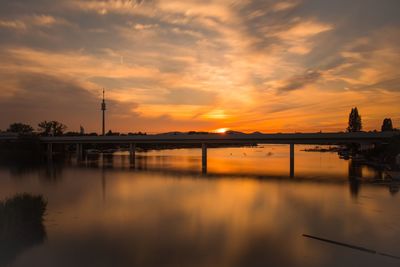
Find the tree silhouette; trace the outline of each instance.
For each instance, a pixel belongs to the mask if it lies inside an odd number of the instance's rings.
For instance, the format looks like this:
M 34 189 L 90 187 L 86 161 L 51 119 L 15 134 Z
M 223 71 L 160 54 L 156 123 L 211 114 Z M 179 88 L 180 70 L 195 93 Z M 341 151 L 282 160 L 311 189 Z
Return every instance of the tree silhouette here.
M 85 131 L 83 126 L 80 126 L 80 135 L 85 135 Z
M 383 123 L 381 129 L 382 132 L 387 131 L 393 131 L 393 129 L 394 131 L 392 122 L 391 118 L 385 118 L 383 121 Z
M 362 127 L 362 125 L 361 116 L 359 115 L 357 107 L 354 108 L 353 107 L 349 115 L 349 119 L 347 131 L 350 132 L 357 132 L 361 131 Z
M 66 125 L 63 124 L 57 121 L 43 121 L 38 124 L 39 128 L 40 134 L 44 136 L 58 136 L 62 135 L 67 128 Z
M 11 132 L 21 134 L 31 134 L 33 132 L 33 128 L 30 125 L 21 123 L 12 123 L 11 125 L 10 123 L 8 130 L 7 128 L 7 132 Z

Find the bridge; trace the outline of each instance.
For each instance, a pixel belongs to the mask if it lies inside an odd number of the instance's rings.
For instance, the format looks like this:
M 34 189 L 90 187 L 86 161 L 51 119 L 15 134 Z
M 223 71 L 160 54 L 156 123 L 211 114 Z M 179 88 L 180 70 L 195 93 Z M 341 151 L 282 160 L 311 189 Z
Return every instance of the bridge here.
M 76 152 L 79 159 L 83 154 L 83 148 L 84 144 L 129 144 L 130 157 L 134 160 L 135 156 L 136 144 L 198 144 L 202 149 L 202 169 L 205 173 L 207 169 L 207 146 L 211 144 L 222 144 L 226 145 L 233 144 L 288 144 L 290 149 L 290 175 L 294 176 L 294 145 L 298 144 L 331 145 L 337 145 L 354 143 L 362 145 L 379 144 L 387 142 L 393 137 L 400 136 L 400 132 L 396 131 L 391 132 L 374 132 L 334 133 L 288 133 L 266 134 L 259 133 L 245 134 L 218 134 L 214 133 L 204 134 L 185 134 L 181 133 L 173 134 L 139 135 L 119 136 L 61 136 L 39 137 L 40 142 L 47 145 L 47 149 L 48 157 L 51 158 L 53 153 L 52 144 L 71 144 L 76 145 Z M 10 141 L 19 139 L 15 136 L 0 136 L 0 141 Z

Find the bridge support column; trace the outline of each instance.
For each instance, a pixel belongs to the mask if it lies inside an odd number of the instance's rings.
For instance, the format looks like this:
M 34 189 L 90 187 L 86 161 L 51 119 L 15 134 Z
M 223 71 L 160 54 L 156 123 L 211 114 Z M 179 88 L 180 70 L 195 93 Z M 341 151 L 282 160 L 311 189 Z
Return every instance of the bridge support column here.
M 294 177 L 294 153 L 295 155 L 294 148 L 294 144 L 290 144 L 290 177 Z
M 207 173 L 207 145 L 206 143 L 202 143 L 202 173 Z
M 52 144 L 53 143 L 48 143 L 47 146 L 47 158 L 50 160 L 52 160 L 53 155 Z
M 134 143 L 130 143 L 129 146 L 130 159 L 130 163 L 134 165 L 133 166 L 135 165 L 135 158 L 136 144 Z
M 83 145 L 78 143 L 76 145 L 76 153 L 77 159 L 82 159 L 83 155 Z

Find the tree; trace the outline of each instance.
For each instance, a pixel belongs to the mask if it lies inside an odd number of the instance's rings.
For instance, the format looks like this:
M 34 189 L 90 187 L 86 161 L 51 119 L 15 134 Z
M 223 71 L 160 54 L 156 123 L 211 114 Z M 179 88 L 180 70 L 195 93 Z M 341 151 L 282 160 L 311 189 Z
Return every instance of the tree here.
M 110 130 L 104 135 L 109 136 L 118 136 L 121 134 L 118 132 L 112 132 L 112 130 Z
M 385 118 L 383 121 L 383 123 L 381 129 L 382 132 L 387 131 L 393 131 L 393 129 L 394 131 L 392 122 L 391 118 Z
M 10 123 L 8 130 L 7 128 L 7 132 L 11 132 L 21 134 L 29 134 L 33 133 L 33 129 L 30 125 L 22 123 L 12 123 L 11 125 Z
M 362 127 L 362 125 L 361 116 L 359 115 L 357 107 L 354 108 L 353 107 L 349 115 L 349 119 L 347 131 L 350 132 L 357 132 L 361 131 Z
M 39 129 L 37 130 L 39 130 L 41 135 L 48 136 L 52 133 L 51 132 L 52 125 L 50 121 L 49 122 L 47 121 L 43 121 L 38 124 Z
M 58 136 L 63 135 L 64 131 L 67 129 L 66 125 L 63 124 L 57 121 L 44 121 L 38 124 L 40 133 L 44 136 Z

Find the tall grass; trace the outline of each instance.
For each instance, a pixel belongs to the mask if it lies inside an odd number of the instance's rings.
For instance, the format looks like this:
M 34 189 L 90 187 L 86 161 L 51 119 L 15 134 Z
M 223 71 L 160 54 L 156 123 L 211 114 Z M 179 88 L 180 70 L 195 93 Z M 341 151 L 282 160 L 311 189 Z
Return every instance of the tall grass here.
M 13 197 L 0 201 L 0 266 L 6 265 L 13 261 L 22 251 L 34 245 L 42 243 L 47 235 L 43 224 L 43 217 L 45 214 L 47 205 L 47 201 L 41 195 L 35 196 L 25 193 L 16 195 Z

